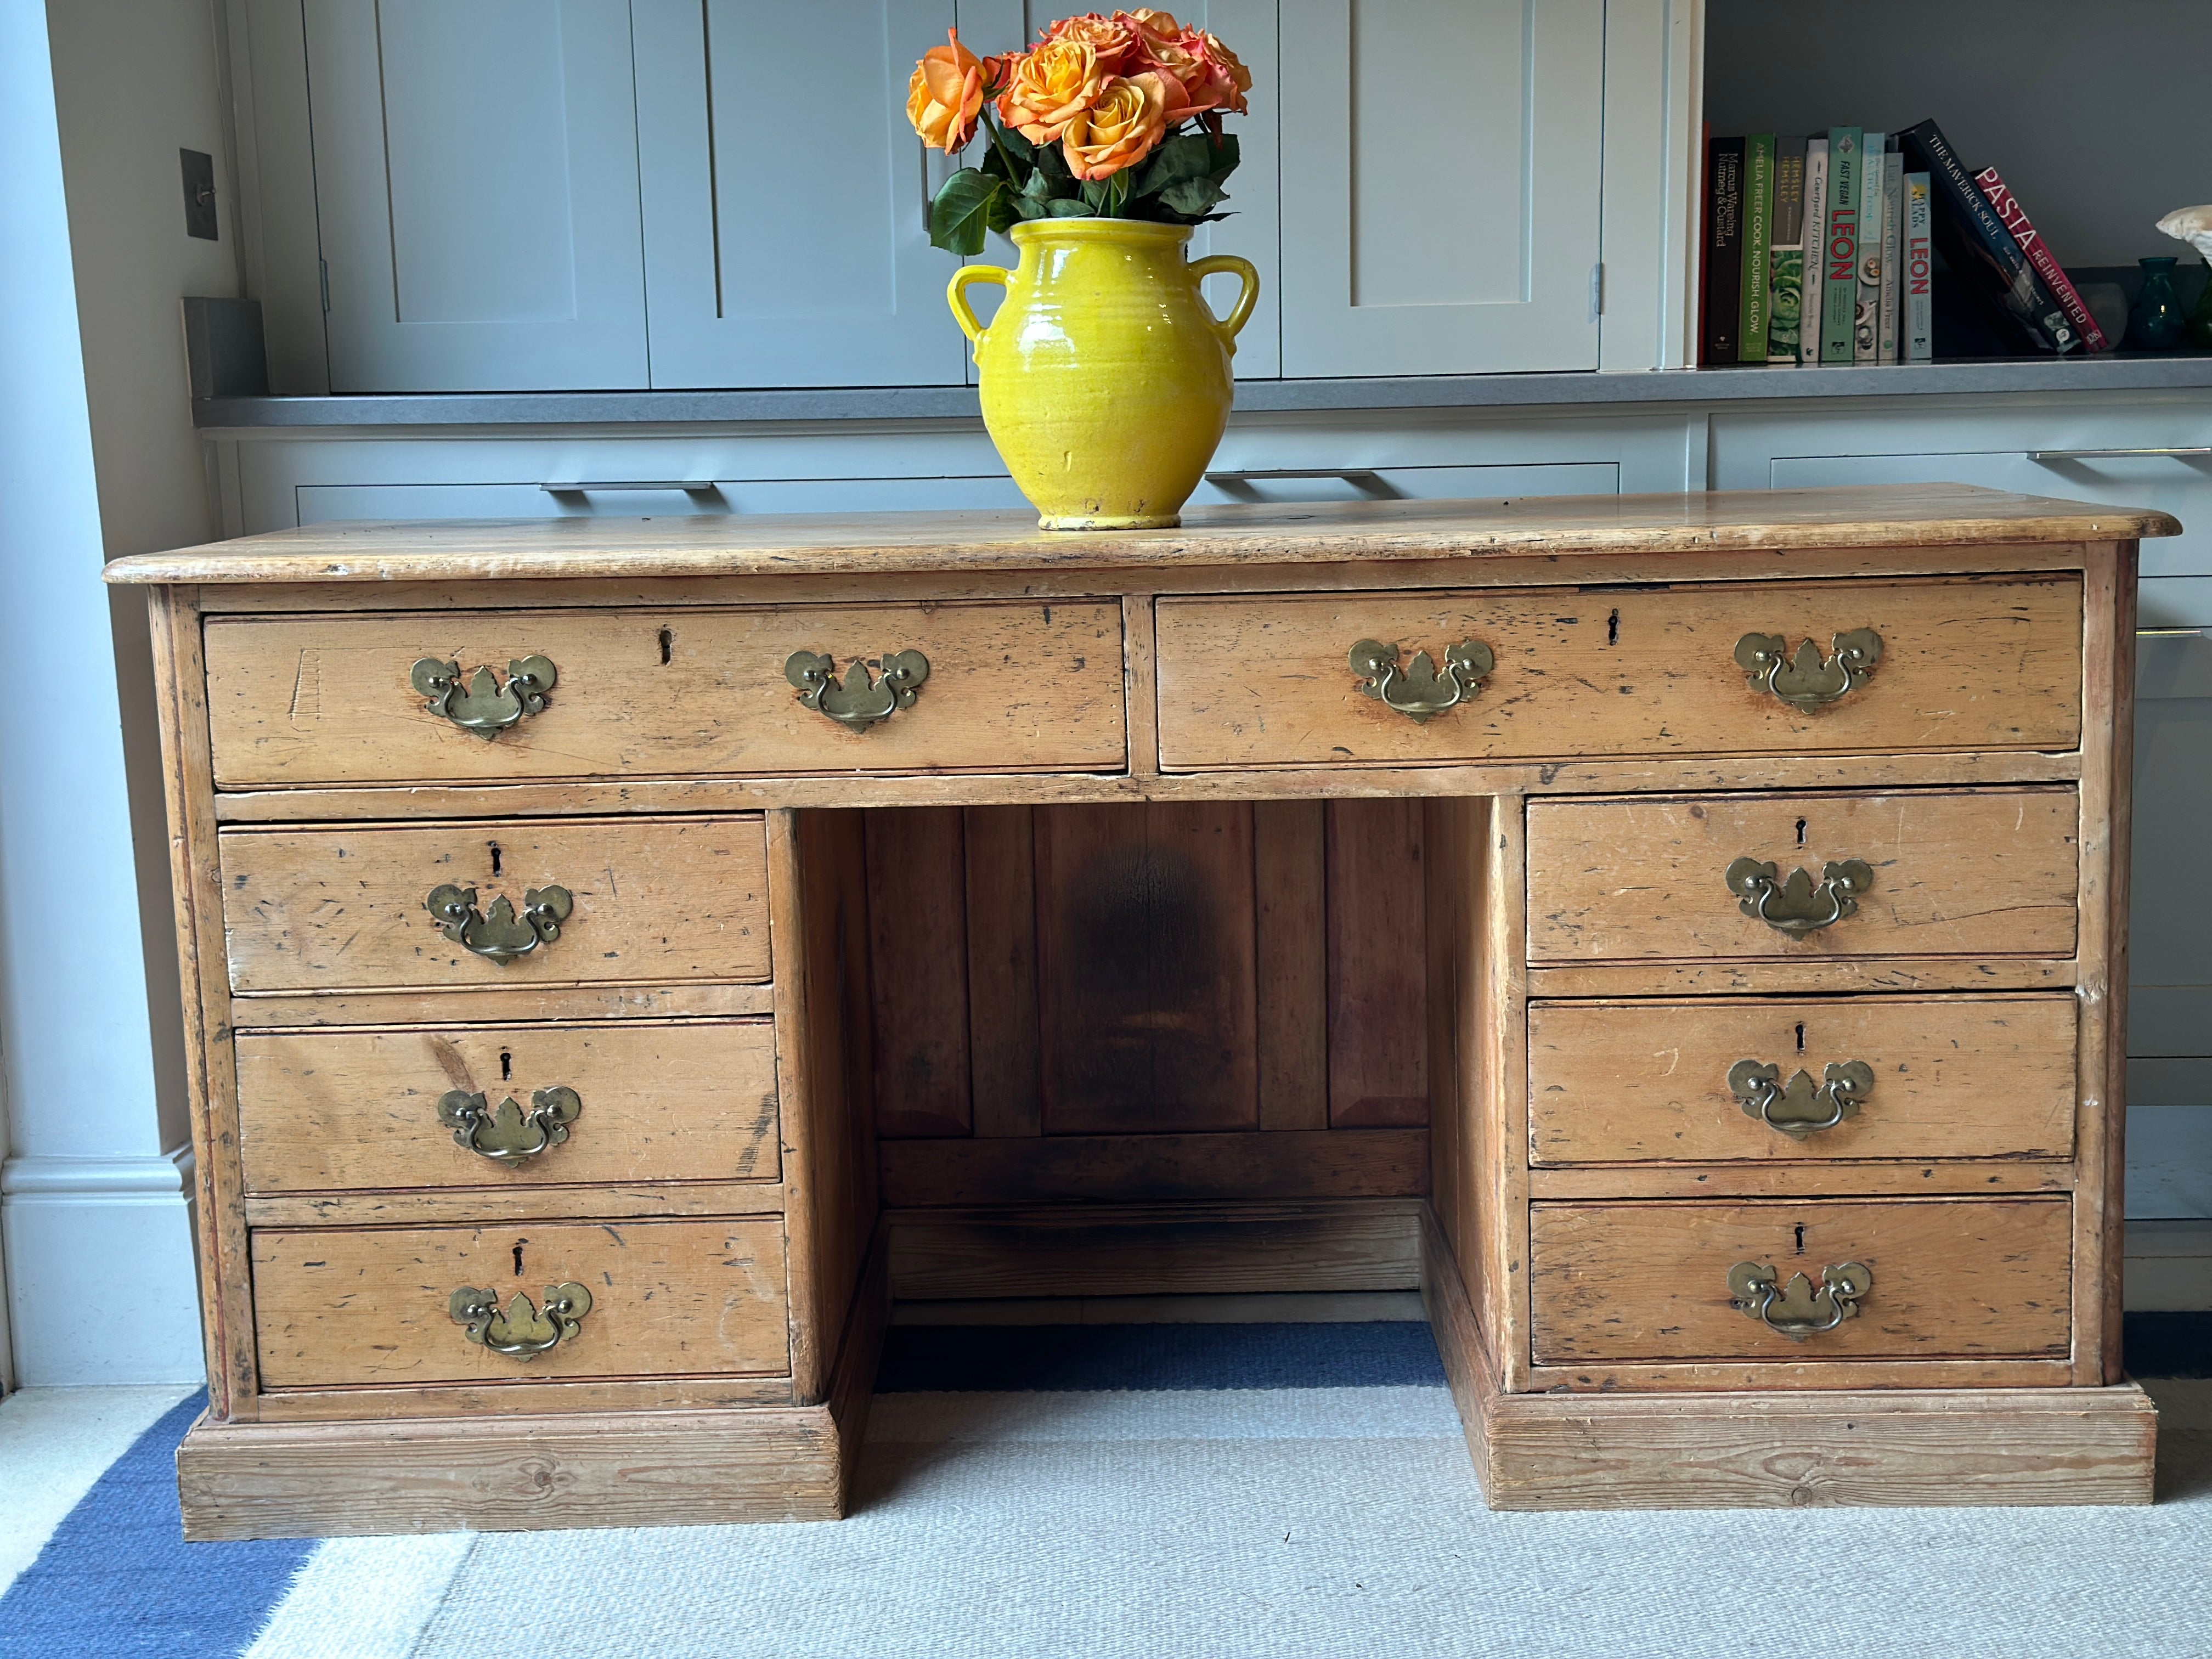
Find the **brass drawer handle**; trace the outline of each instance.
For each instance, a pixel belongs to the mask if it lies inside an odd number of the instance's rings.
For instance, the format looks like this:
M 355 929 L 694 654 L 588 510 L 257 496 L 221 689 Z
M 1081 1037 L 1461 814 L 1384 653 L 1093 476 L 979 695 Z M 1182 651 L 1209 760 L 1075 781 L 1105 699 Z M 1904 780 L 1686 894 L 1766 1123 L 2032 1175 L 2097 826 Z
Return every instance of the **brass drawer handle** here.
M 425 658 L 414 663 L 410 678 L 416 690 L 428 700 L 424 707 L 462 728 L 489 739 L 518 723 L 526 715 L 542 712 L 558 674 L 551 659 L 535 654 L 509 662 L 507 684 L 502 687 L 489 666 L 478 666 L 464 691 L 459 661 Z
M 872 679 L 866 659 L 853 659 L 842 684 L 836 678 L 832 657 L 803 650 L 793 653 L 784 665 L 787 681 L 799 690 L 799 703 L 825 715 L 855 732 L 864 732 L 899 710 L 913 707 L 931 667 L 921 652 L 908 650 L 885 653 L 880 658 L 881 680 Z
M 526 1362 L 580 1334 L 580 1322 L 593 1305 L 590 1291 L 581 1284 L 566 1282 L 547 1287 L 542 1314 L 525 1292 L 517 1291 L 502 1314 L 498 1308 L 495 1291 L 474 1287 L 459 1288 L 449 1298 L 449 1316 L 462 1325 L 467 1340 L 503 1356 Z
M 1802 866 L 1794 867 L 1786 878 L 1779 878 L 1777 865 L 1745 856 L 1734 860 L 1724 873 L 1728 889 L 1738 896 L 1741 912 L 1793 937 L 1802 938 L 1856 912 L 1856 896 L 1871 887 L 1872 872 L 1865 862 L 1856 860 L 1826 863 L 1818 884 Z
M 568 1139 L 568 1127 L 580 1114 L 580 1099 L 574 1091 L 562 1085 L 533 1091 L 531 1109 L 526 1113 L 511 1095 L 498 1108 L 488 1109 L 486 1094 L 453 1089 L 441 1097 L 437 1108 L 440 1121 L 453 1130 L 457 1145 L 512 1169 Z
M 1860 1102 L 1871 1092 L 1875 1079 L 1872 1067 L 1861 1060 L 1832 1063 L 1826 1066 L 1822 1082 L 1816 1087 L 1808 1072 L 1800 1068 L 1783 1085 L 1778 1066 L 1746 1058 L 1731 1066 L 1727 1075 L 1729 1088 L 1740 1100 L 1746 1115 L 1759 1119 L 1770 1127 L 1801 1140 L 1819 1131 L 1832 1128 L 1856 1113 Z
M 1803 1272 L 1795 1274 L 1784 1287 L 1773 1266 L 1743 1261 L 1730 1268 L 1728 1282 L 1735 1308 L 1792 1341 L 1802 1341 L 1810 1336 L 1832 1330 L 1858 1312 L 1858 1303 L 1871 1289 L 1872 1277 L 1868 1267 L 1854 1261 L 1823 1267 L 1820 1288 L 1815 1290 Z
M 1734 656 L 1753 690 L 1763 689 L 1798 709 L 1810 713 L 1835 702 L 1864 682 L 1883 653 L 1880 635 L 1869 628 L 1837 633 L 1832 639 L 1832 655 L 1825 661 L 1811 637 L 1803 639 L 1791 657 L 1785 637 L 1751 632 L 1739 639 Z
M 1401 671 L 1399 663 L 1401 647 L 1370 640 L 1360 640 L 1349 653 L 1350 668 L 1359 678 L 1358 690 L 1420 724 L 1472 698 L 1495 664 L 1490 646 L 1468 639 L 1447 648 L 1441 673 L 1427 651 L 1418 651 Z
M 573 908 L 573 895 L 560 886 L 526 890 L 520 916 L 511 901 L 503 895 L 494 901 L 488 914 L 477 913 L 477 890 L 443 884 L 428 893 L 425 903 L 446 937 L 472 952 L 502 966 L 557 939 Z

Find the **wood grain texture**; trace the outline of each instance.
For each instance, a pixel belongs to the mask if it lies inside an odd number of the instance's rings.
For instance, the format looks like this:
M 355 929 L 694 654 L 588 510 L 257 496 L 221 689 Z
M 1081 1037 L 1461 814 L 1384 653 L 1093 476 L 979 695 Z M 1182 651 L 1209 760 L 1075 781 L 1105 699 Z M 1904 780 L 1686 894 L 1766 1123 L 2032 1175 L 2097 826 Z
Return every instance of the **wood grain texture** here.
M 1449 1243 L 1430 1218 L 1422 1237 L 1422 1291 L 1488 1506 L 1494 1510 L 1609 1510 L 1862 1506 L 2147 1504 L 2153 1496 L 2156 1409 L 2139 1388 L 1802 1389 L 1793 1392 L 1646 1394 L 1508 1394 L 1501 1391 Z
M 915 1300 L 1404 1290 L 1417 1284 L 1416 1199 L 1369 1199 L 1163 1206 L 1093 1205 L 965 1211 L 897 1210 L 886 1216 L 892 1294 Z
M 1827 1159 L 2071 1158 L 2074 1139 L 2076 1003 L 2063 995 L 2017 999 L 1729 999 L 1692 1003 L 1533 1004 L 1528 1011 L 1530 1156 L 1537 1165 L 1656 1160 L 1686 1163 L 1753 1159 L 1796 1164 Z M 1830 1064 L 1857 1060 L 1873 1068 L 1873 1088 L 1843 1122 L 1796 1139 L 1747 1114 L 1727 1082 L 1730 1067 L 1746 1058 L 1778 1067 L 1784 1084 L 1801 1069 L 1818 1085 Z
M 696 982 L 661 985 L 548 986 L 474 986 L 460 1005 L 449 989 L 264 993 L 231 1000 L 231 1025 L 237 1030 L 327 1029 L 332 1027 L 417 1026 L 449 1022 L 463 1008 L 470 1018 L 489 1023 L 727 1018 L 773 1014 L 775 996 L 769 983 Z
M 1158 604 L 1162 762 L 1165 769 L 1417 763 L 1503 757 L 2073 747 L 2081 731 L 2081 584 L 2070 576 L 1899 582 L 1733 584 L 1595 592 L 1476 591 L 1164 599 Z M 1829 707 L 1808 714 L 1750 684 L 1732 653 L 1747 632 L 1812 640 L 1824 654 L 1838 632 L 1872 627 L 1883 641 L 1883 656 L 1868 682 Z M 1364 691 L 1346 661 L 1352 643 L 1368 638 L 1428 655 L 1433 665 L 1463 639 L 1490 646 L 1496 663 L 1474 700 L 1419 724 Z
M 1421 802 L 1404 801 L 1333 801 L 1328 807 L 1328 933 L 1329 1121 L 1332 1127 L 1413 1126 L 1427 1122 L 1427 924 Z
M 1325 918 L 1327 886 L 1326 805 L 1322 801 L 1260 802 L 1252 806 L 1255 914 L 1256 1030 L 1260 1127 L 1267 1130 L 1316 1130 L 1328 1127 L 1328 957 Z
M 1535 553 L 1556 556 L 1632 550 L 1638 554 L 1833 548 L 1877 549 L 2127 539 L 2180 533 L 2178 522 L 2163 513 L 2013 495 L 1952 483 L 1865 488 L 1454 501 L 1392 501 L 1189 508 L 1181 529 L 1074 533 L 1039 532 L 1028 512 L 712 516 L 653 519 L 329 525 L 112 562 L 105 579 L 117 583 L 376 582 L 768 575 L 799 571 L 858 575 L 951 569 L 1146 568 L 1204 562 L 1293 563 Z
M 687 1180 L 633 1184 L 512 1186 L 505 1189 L 480 1187 L 249 1194 L 245 1202 L 246 1218 L 252 1228 L 426 1226 L 580 1219 L 603 1220 L 690 1218 L 781 1217 L 791 1192 L 784 1182 Z
M 1252 814 L 1248 805 L 1179 805 L 1064 809 L 1037 819 L 1036 865 L 1043 1129 L 1050 1136 L 1251 1128 L 1258 1127 Z
M 1530 996 L 1541 999 L 1757 994 L 1936 994 L 1972 990 L 2013 991 L 2072 990 L 2078 978 L 2077 964 L 2070 958 L 1995 957 L 1985 957 L 1869 958 L 1801 957 L 1768 962 L 1638 962 L 1618 964 L 1549 964 L 1530 967 L 1527 976 Z
M 459 611 L 437 618 L 387 615 L 217 619 L 207 628 L 208 683 L 218 787 L 740 774 L 890 772 L 1045 767 L 1121 770 L 1125 759 L 1119 606 L 1109 601 L 896 606 L 855 604 L 665 615 L 647 607 L 614 611 Z M 489 741 L 429 711 L 409 677 L 424 656 L 459 662 L 464 676 L 538 653 L 553 660 L 559 675 L 544 708 Z M 919 649 L 931 665 L 915 705 L 860 732 L 801 705 L 784 672 L 787 657 L 802 649 L 831 656 L 841 678 L 852 660 Z
M 2070 956 L 2077 931 L 2079 802 L 2072 789 L 2042 789 L 1833 796 L 1780 795 L 1532 803 L 1528 810 L 1530 888 L 1528 905 L 1531 963 L 1698 957 L 1817 960 L 1832 957 L 1954 955 Z M 1827 860 L 1861 860 L 1873 868 L 1872 885 L 1851 916 L 1799 939 L 1744 914 L 1723 873 L 1740 855 L 1807 870 L 1816 881 Z
M 1819 1197 L 2073 1192 L 2077 1182 L 2071 1161 L 1962 1158 L 1942 1162 L 1768 1162 L 1610 1164 L 1531 1168 L 1528 1178 L 1529 1194 L 1535 1199 L 1613 1199 L 1692 1197 Z
M 1042 1131 L 1034 810 L 1025 805 L 964 808 L 965 887 L 968 1006 L 966 1015 L 973 1101 L 973 1132 L 979 1136 L 1036 1135 Z
M 607 1186 L 658 1181 L 775 1181 L 780 1169 L 773 1030 L 766 1022 L 535 1026 L 241 1035 L 237 1041 L 240 1164 L 249 1194 L 391 1188 L 490 1187 L 504 1191 L 552 1183 Z M 510 1098 L 528 1112 L 534 1091 L 558 1086 L 574 1090 L 583 1105 L 565 1140 L 520 1165 L 507 1166 L 463 1147 L 437 1115 L 440 1098 L 451 1090 L 482 1095 L 490 1109 Z
M 1425 1194 L 1428 1177 L 1426 1132 L 1419 1128 L 1301 1132 L 1046 1136 L 1036 1139 L 955 1139 L 884 1142 L 880 1150 L 883 1202 L 891 1207 L 1079 1200 L 1123 1202 L 1397 1197 Z
M 767 978 L 769 968 L 762 822 L 745 818 L 497 821 L 465 825 L 224 832 L 220 839 L 224 909 L 233 992 L 421 988 L 459 992 L 470 988 Z M 572 892 L 574 907 L 558 939 L 505 964 L 484 959 L 445 937 L 424 901 L 441 884 L 477 889 L 480 912 L 504 895 L 519 908 L 526 890 L 559 884 Z M 447 1017 L 460 1015 L 466 1003 L 449 997 Z
M 458 1418 L 483 1420 L 538 1413 L 569 1414 L 710 1410 L 734 1407 L 787 1407 L 795 1403 L 789 1376 L 781 1375 L 691 1376 L 605 1381 L 553 1380 L 291 1389 L 263 1395 L 256 1401 L 256 1420 L 264 1424 L 315 1424 Z
M 725 1373 L 781 1373 L 788 1369 L 783 1228 L 774 1221 L 643 1221 L 623 1224 L 523 1223 L 501 1227 L 256 1233 L 252 1259 L 261 1375 L 268 1389 L 371 1384 Z M 582 1282 L 594 1299 L 579 1336 L 525 1364 L 468 1341 L 447 1307 L 452 1291 L 469 1285 L 495 1291 L 502 1306 L 517 1290 L 540 1305 L 548 1285 Z
M 939 807 L 869 813 L 865 817 L 877 1129 L 884 1136 L 967 1135 L 972 1129 L 969 1007 L 966 857 L 960 808 Z
M 2069 1346 L 2070 1203 L 2061 1196 L 1979 1200 L 1632 1204 L 1535 1203 L 1529 1212 L 1534 1358 L 1539 1362 L 1756 1358 L 1818 1364 L 1832 1359 L 2064 1355 Z M 1792 1341 L 1734 1308 L 1727 1280 L 1734 1264 L 1753 1260 L 1788 1276 L 1802 1272 L 1815 1288 L 1826 1265 L 1856 1261 L 1871 1269 L 1874 1282 L 1856 1317 L 1802 1343 Z

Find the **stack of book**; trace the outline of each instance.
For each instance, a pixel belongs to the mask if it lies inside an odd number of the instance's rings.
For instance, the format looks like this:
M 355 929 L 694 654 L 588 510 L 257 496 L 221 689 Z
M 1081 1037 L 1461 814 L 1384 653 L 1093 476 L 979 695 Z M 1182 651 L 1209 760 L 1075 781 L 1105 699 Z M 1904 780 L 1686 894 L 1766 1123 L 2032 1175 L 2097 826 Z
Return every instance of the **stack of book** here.
M 1699 361 L 1707 366 L 1759 362 L 1818 366 L 1929 362 L 1934 358 L 1934 293 L 1940 252 L 1944 274 L 1968 295 L 1999 342 L 2014 350 L 2057 354 L 2109 349 L 2086 307 L 1996 168 L 1969 173 L 1932 119 L 1894 135 L 1842 126 L 1808 142 L 1802 152 L 1778 155 L 1773 134 L 1708 139 Z

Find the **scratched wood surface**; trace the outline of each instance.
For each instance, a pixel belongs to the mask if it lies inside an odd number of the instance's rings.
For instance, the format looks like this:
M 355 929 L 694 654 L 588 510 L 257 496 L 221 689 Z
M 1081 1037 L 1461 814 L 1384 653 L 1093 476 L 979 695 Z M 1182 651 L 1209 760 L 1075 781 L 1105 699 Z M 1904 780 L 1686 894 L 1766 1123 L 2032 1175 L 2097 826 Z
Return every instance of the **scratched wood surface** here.
M 472 1228 L 256 1232 L 252 1243 L 261 1380 L 268 1389 L 376 1384 L 783 1371 L 788 1368 L 783 1227 L 769 1220 L 520 1223 Z M 542 1306 L 549 1285 L 583 1283 L 593 1297 L 578 1336 L 524 1364 L 470 1341 L 447 1307 L 453 1291 L 469 1285 L 492 1291 L 503 1308 L 518 1291 Z
M 1528 806 L 1528 960 L 1533 963 L 1644 958 L 1739 957 L 1811 961 L 1854 956 L 2071 956 L 2076 938 L 2080 802 L 2071 788 L 1853 795 L 1759 795 L 1533 803 Z M 1733 860 L 1746 856 L 1820 880 L 1826 862 L 1857 860 L 1871 867 L 1872 881 L 1853 915 L 1798 937 L 1744 913 L 1724 877 Z
M 1436 762 L 1515 757 L 2073 748 L 2081 731 L 2081 583 L 2071 574 L 2047 578 L 1729 584 L 1583 592 L 1469 591 L 1161 599 L 1158 609 L 1162 763 L 1165 769 Z M 1806 713 L 1750 684 L 1733 653 L 1746 633 L 1782 635 L 1793 653 L 1808 638 L 1826 656 L 1838 633 L 1866 627 L 1880 634 L 1883 654 L 1867 681 L 1825 708 Z M 1346 661 L 1354 641 L 1371 639 L 1441 665 L 1448 648 L 1470 640 L 1491 647 L 1496 664 L 1471 699 L 1419 723 L 1365 691 Z
M 766 1022 L 573 1024 L 243 1034 L 237 1040 L 240 1160 L 248 1194 L 371 1188 L 489 1187 L 503 1191 L 550 1184 L 607 1186 L 649 1182 L 775 1181 L 779 1174 L 777 1096 L 772 1026 Z M 437 1112 L 441 1097 L 453 1091 L 482 1096 L 489 1110 L 512 1098 L 521 1114 L 532 1110 L 534 1092 L 555 1087 L 574 1090 L 582 1106 L 562 1142 L 518 1165 L 506 1165 L 461 1146 Z
M 1120 770 L 1124 760 L 1120 606 L 1109 601 L 913 606 L 813 605 L 665 615 L 648 607 L 615 611 L 458 611 L 437 617 L 368 615 L 213 619 L 207 626 L 209 705 L 218 787 L 682 775 L 1049 768 Z M 429 710 L 409 679 L 413 663 L 427 656 L 458 662 L 465 677 L 488 665 L 502 682 L 511 661 L 535 654 L 550 658 L 558 674 L 544 707 L 489 740 Z M 854 659 L 919 649 L 930 672 L 914 705 L 860 732 L 800 704 L 784 668 L 800 649 L 832 656 L 841 678 Z

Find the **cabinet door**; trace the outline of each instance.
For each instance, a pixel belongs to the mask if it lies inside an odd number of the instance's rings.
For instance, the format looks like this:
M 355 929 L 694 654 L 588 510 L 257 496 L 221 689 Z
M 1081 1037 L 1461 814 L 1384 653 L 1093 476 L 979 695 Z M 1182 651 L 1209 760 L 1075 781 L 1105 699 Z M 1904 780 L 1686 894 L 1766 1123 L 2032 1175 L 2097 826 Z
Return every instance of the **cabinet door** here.
M 1280 9 L 1283 371 L 1288 376 L 1387 375 L 1590 369 L 1597 364 L 1598 329 L 1590 303 L 1592 270 L 1599 257 L 1604 59 L 1604 0 L 1282 0 Z
M 647 381 L 629 17 L 606 0 L 306 0 L 307 44 L 319 227 L 327 288 L 331 390 L 335 392 L 642 387 Z
M 954 0 L 812 0 L 804 7 L 763 0 L 634 0 L 637 106 L 654 386 L 671 387 L 961 384 L 965 346 L 944 297 L 957 261 L 927 241 L 928 195 L 945 171 L 909 130 L 902 111 L 914 62 L 956 22 Z

